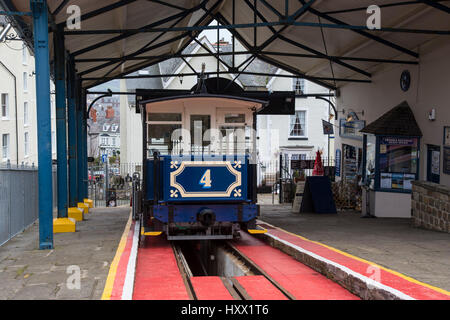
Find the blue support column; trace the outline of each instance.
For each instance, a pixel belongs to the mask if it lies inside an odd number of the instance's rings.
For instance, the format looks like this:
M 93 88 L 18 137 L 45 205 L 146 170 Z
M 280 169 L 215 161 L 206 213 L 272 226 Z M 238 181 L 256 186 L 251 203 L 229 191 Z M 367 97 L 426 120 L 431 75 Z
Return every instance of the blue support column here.
M 68 65 L 68 81 L 67 85 L 68 99 L 68 135 L 69 167 L 69 207 L 77 207 L 78 198 L 77 181 L 77 125 L 76 114 L 75 91 L 75 80 L 73 60 L 71 59 Z
M 77 132 L 77 190 L 77 194 L 78 202 L 83 202 L 84 189 L 83 186 L 84 168 L 83 153 L 84 145 L 83 140 L 84 122 L 83 103 L 81 85 L 81 81 L 77 81 L 76 90 L 76 110 Z
M 66 99 L 65 76 L 65 59 L 64 40 L 63 29 L 59 28 L 54 34 L 54 51 L 55 83 L 56 105 L 56 118 L 57 140 L 57 164 L 58 202 L 57 206 L 58 212 L 58 218 L 68 218 L 68 188 L 67 165 L 66 113 Z
M 40 249 L 53 249 L 53 217 L 52 192 L 47 192 L 52 189 L 52 159 L 51 136 L 51 120 L 50 97 L 50 69 L 49 56 L 48 33 L 48 22 L 47 5 L 45 0 L 30 0 L 30 5 L 33 17 L 35 59 L 36 89 L 37 121 L 39 125 L 37 129 L 38 141 L 38 164 L 39 168 L 38 173 L 39 197 L 39 245 Z
M 88 150 L 87 145 L 88 147 L 87 141 L 88 137 L 87 132 L 87 117 L 88 119 L 87 110 L 87 95 L 86 90 L 83 90 L 82 100 L 83 120 L 83 140 L 82 138 L 83 146 L 82 150 L 83 158 L 83 199 L 88 198 Z

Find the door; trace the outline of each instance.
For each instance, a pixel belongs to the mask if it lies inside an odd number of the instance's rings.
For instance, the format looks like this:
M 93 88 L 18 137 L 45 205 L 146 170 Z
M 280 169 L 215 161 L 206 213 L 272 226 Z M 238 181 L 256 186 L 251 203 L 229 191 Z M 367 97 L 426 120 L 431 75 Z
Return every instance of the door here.
M 427 181 L 432 182 L 439 184 L 440 182 L 440 146 L 432 145 L 427 145 Z
M 191 144 L 191 150 L 192 154 L 200 154 L 209 153 L 210 140 L 211 119 L 211 115 L 191 114 L 190 117 L 190 122 Z

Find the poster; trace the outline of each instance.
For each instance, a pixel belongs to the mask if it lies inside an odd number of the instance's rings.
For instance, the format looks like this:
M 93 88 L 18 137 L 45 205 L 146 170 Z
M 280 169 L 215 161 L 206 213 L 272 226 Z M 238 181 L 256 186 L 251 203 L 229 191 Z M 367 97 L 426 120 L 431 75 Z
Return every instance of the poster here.
M 412 181 L 414 181 L 416 177 L 415 174 L 405 174 L 404 177 L 403 184 L 403 188 L 406 190 L 412 190 Z
M 440 173 L 440 151 L 434 150 L 436 151 L 432 151 L 431 160 L 431 173 L 437 175 L 441 174 Z
M 443 163 L 443 173 L 446 174 L 450 174 L 450 146 L 444 146 Z
M 390 189 L 392 186 L 392 174 L 388 173 L 381 173 L 381 180 L 380 187 L 384 189 Z
M 400 173 L 393 173 L 392 176 L 392 188 L 395 189 L 403 189 L 403 180 L 404 174 Z
M 450 146 L 450 126 L 444 126 L 444 138 L 443 142 L 444 146 Z
M 341 151 L 340 149 L 336 149 L 335 167 L 335 175 L 339 177 L 341 176 Z

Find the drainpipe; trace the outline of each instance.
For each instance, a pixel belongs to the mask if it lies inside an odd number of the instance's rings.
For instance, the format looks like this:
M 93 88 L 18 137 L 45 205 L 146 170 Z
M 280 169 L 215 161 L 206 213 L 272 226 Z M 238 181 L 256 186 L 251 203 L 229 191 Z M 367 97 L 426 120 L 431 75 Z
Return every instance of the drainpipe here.
M 17 108 L 18 110 L 17 101 L 17 82 L 16 77 L 13 72 L 12 73 L 10 69 L 8 69 L 6 65 L 0 61 L 0 63 L 7 71 L 13 77 L 14 81 L 14 85 L 15 105 L 15 120 L 16 144 L 16 163 L 17 167 L 19 165 L 18 146 L 18 121 Z

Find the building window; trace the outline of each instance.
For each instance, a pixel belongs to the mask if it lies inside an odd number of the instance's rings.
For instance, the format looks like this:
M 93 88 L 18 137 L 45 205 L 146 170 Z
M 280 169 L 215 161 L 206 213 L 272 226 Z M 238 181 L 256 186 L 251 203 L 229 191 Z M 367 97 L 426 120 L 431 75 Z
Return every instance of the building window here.
M 26 65 L 27 65 L 28 61 L 28 54 L 27 50 L 28 50 L 26 46 L 24 44 L 22 52 L 23 64 Z
M 2 94 L 1 95 L 1 114 L 2 118 L 7 119 L 8 119 L 9 115 L 9 103 L 8 94 L 4 93 Z
M 5 160 L 9 159 L 9 145 L 10 139 L 9 134 L 3 134 L 2 137 L 2 156 L 3 160 Z
M 29 134 L 30 133 L 26 132 L 24 134 L 24 156 L 27 157 L 29 156 Z
M 27 72 L 23 72 L 23 89 L 26 93 L 28 90 L 28 76 Z
M 112 146 L 115 146 L 116 144 L 116 139 L 114 136 L 112 139 Z
M 28 102 L 24 102 L 24 124 L 25 126 L 29 125 L 29 116 L 28 111 L 29 113 L 28 108 Z
M 290 137 L 306 137 L 306 111 L 296 111 L 295 114 L 290 116 Z
M 52 153 L 56 153 L 57 145 L 56 139 L 56 135 L 55 131 L 53 131 L 51 132 L 52 146 Z
M 305 80 L 302 78 L 294 78 L 293 81 L 293 92 L 294 90 L 296 94 L 304 94 L 305 92 Z

